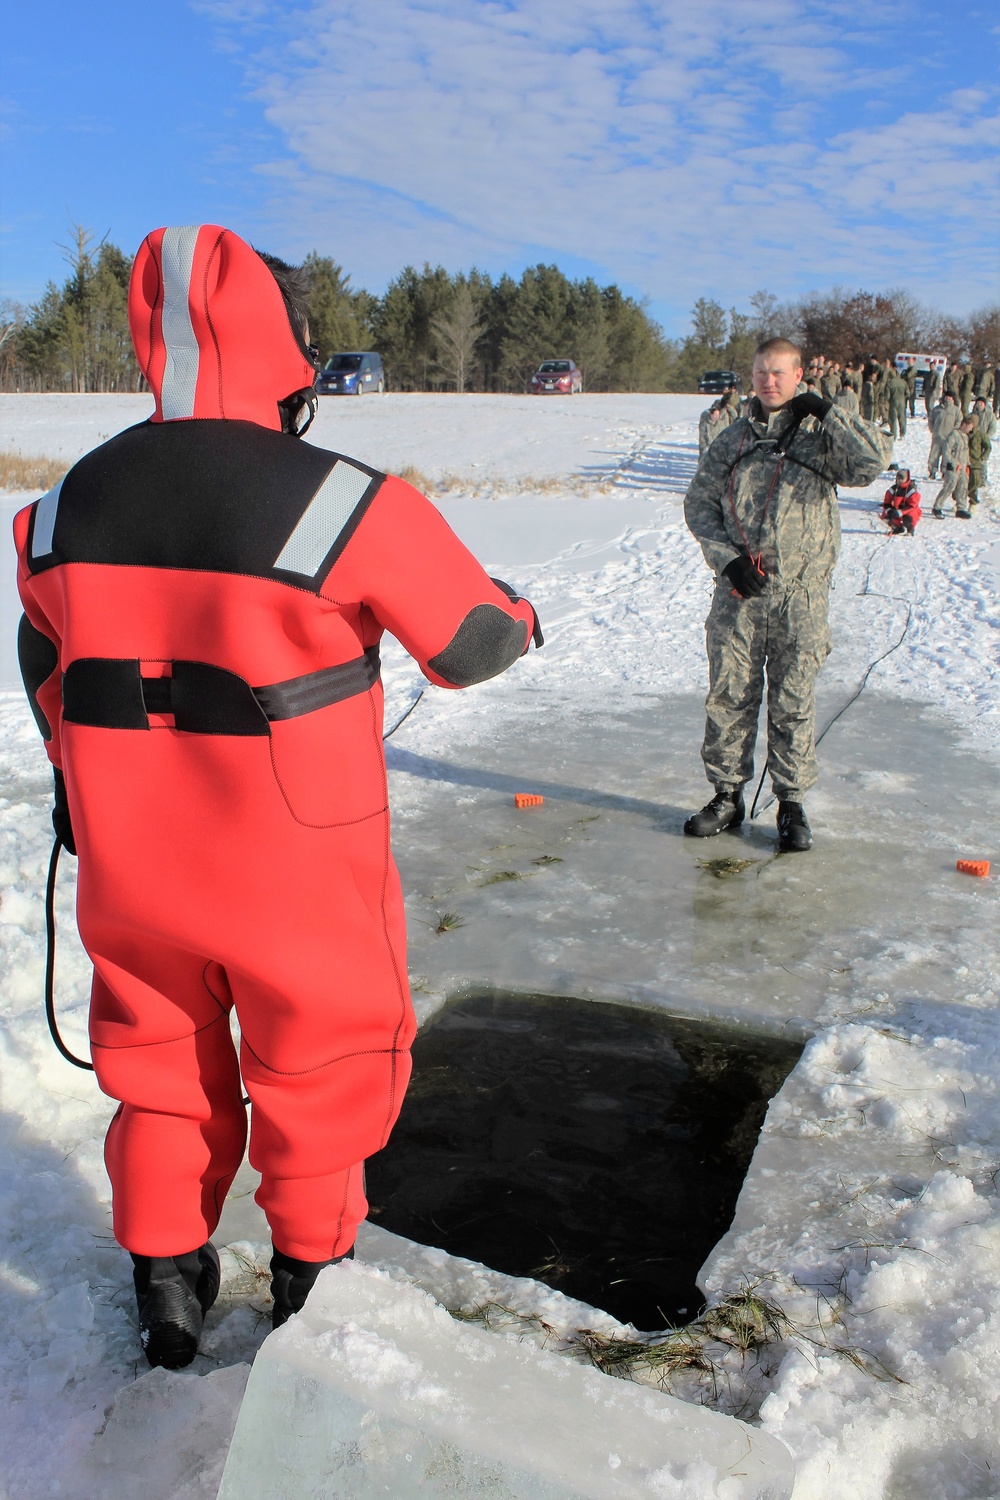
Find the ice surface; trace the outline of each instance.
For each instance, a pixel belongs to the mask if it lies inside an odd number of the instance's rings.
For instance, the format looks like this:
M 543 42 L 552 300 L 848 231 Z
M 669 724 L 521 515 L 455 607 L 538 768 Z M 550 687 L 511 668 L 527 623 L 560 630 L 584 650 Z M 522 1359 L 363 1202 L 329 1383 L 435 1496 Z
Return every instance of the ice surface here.
M 785 1500 L 791 1493 L 795 1471 L 784 1445 L 738 1422 L 647 1388 L 614 1379 L 526 1343 L 506 1340 L 456 1321 L 428 1295 L 400 1277 L 356 1263 L 324 1272 L 302 1313 L 265 1341 L 253 1367 L 219 1491 L 219 1500 L 315 1500 L 336 1494 L 339 1500 L 411 1500 L 434 1496 L 490 1496 L 497 1500 L 657 1500 L 668 1496 L 694 1500 Z
M 215 1500 L 228 1442 L 249 1373 L 248 1365 L 238 1363 L 200 1377 L 159 1369 L 149 1370 L 123 1389 L 107 1412 L 104 1423 L 70 1480 L 59 1489 L 63 1500 L 99 1500 L 99 1496 L 135 1500 Z
M 867 691 L 832 727 L 820 747 L 822 779 L 807 801 L 816 841 L 809 858 L 775 857 L 773 805 L 739 833 L 695 841 L 682 834 L 683 818 L 711 794 L 698 759 L 704 708 L 692 697 L 593 707 L 531 702 L 443 754 L 413 751 L 423 732 L 414 714 L 388 747 L 396 842 L 410 917 L 410 967 L 422 1011 L 469 986 L 639 1002 L 683 1014 L 724 1016 L 757 1028 L 805 1037 L 823 1022 L 892 1008 L 907 996 L 945 1004 L 966 1001 L 978 1006 L 995 987 L 997 884 L 956 874 L 956 857 L 993 857 L 1000 797 L 994 768 L 966 750 L 939 714 Z M 851 694 L 826 688 L 820 696 L 819 724 L 827 724 Z M 703 863 L 735 856 L 754 863 L 721 877 Z M 544 806 L 522 812 L 513 807 L 515 790 L 544 793 Z M 434 930 L 441 912 L 455 912 L 465 924 L 440 935 Z

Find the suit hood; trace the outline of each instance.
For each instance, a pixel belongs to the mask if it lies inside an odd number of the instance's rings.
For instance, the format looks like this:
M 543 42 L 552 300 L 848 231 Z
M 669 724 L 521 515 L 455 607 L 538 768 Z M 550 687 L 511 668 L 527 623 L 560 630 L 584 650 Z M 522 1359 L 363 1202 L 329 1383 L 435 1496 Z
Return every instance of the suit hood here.
M 128 298 L 129 324 L 139 364 L 156 400 L 154 423 L 195 418 L 245 420 L 279 431 L 283 428 L 279 402 L 313 385 L 315 369 L 291 323 L 278 283 L 256 252 L 233 232 L 214 224 L 159 228 L 145 238 L 133 265 Z

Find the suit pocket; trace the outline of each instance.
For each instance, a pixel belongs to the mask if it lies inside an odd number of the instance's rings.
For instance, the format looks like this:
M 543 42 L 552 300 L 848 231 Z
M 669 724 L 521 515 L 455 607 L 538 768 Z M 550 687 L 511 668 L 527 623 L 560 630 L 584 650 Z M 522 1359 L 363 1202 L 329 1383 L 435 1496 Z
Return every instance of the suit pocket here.
M 378 716 L 371 690 L 300 717 L 271 722 L 271 761 L 277 785 L 293 818 L 308 827 L 329 827 L 359 821 L 385 809 L 387 798 Z

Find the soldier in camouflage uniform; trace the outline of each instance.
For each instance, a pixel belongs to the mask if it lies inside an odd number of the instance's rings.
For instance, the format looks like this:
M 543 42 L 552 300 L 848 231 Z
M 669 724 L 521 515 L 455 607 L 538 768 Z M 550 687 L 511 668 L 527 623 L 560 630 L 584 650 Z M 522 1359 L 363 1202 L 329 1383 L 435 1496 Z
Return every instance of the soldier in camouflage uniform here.
M 997 420 L 986 397 L 978 395 L 973 404 L 972 415 L 991 443 L 994 439 L 997 428 Z
M 860 405 L 858 396 L 852 385 L 844 383 L 834 399 L 834 404 L 841 407 L 848 413 L 856 416 L 860 414 Z
M 979 490 L 984 487 L 988 481 L 988 472 L 987 468 L 992 446 L 990 439 L 978 421 L 973 418 L 974 425 L 968 436 L 968 453 L 969 457 L 968 480 L 968 500 L 970 507 L 979 503 Z
M 875 421 L 875 388 L 874 371 L 869 369 L 865 372 L 862 384 L 860 398 L 860 414 L 865 421 Z
M 852 362 L 848 362 L 845 367 L 842 377 L 842 385 L 850 388 L 860 397 L 862 386 L 862 375 L 861 371 L 855 368 Z
M 922 391 L 926 417 L 930 421 L 932 410 L 941 385 L 941 378 L 939 372 L 932 367 L 923 373 L 923 384 Z
M 975 428 L 974 420 L 970 417 L 962 421 L 960 426 L 951 431 L 944 443 L 942 456 L 943 482 L 931 512 L 937 519 L 944 516 L 944 503 L 950 499 L 954 499 L 956 517 L 971 520 L 971 511 L 968 504 L 969 435 Z
M 907 398 L 910 418 L 915 418 L 916 389 L 918 373 L 915 356 L 910 356 L 904 369 L 900 372 L 907 386 Z
M 702 412 L 699 421 L 699 458 L 703 455 L 708 446 L 731 422 L 731 416 L 723 410 L 721 402 L 715 401 L 709 408 Z
M 833 401 L 841 388 L 842 382 L 836 365 L 828 365 L 823 372 L 819 384 L 821 394 L 827 401 Z
M 905 437 L 907 426 L 907 402 L 909 393 L 907 382 L 900 373 L 893 369 L 888 381 L 888 418 L 891 438 Z
M 716 796 L 685 824 L 685 833 L 702 838 L 739 825 L 744 818 L 743 786 L 753 775 L 753 753 L 767 669 L 768 768 L 778 800 L 778 848 L 784 852 L 809 849 L 811 838 L 801 801 L 817 775 L 814 742 L 814 680 L 829 651 L 828 592 L 841 541 L 836 484 L 867 485 L 881 472 L 890 454 L 889 440 L 874 427 L 814 393 L 795 395 L 801 375 L 801 353 L 785 339 L 771 339 L 760 347 L 754 361 L 754 398 L 748 411 L 707 449 L 685 498 L 685 518 L 717 580 L 706 629 L 710 682 L 702 757 Z
M 947 437 L 956 429 L 961 420 L 961 414 L 954 396 L 950 392 L 946 392 L 931 414 L 930 423 L 932 438 L 928 459 L 928 478 L 935 479 Z
M 972 365 L 968 363 L 963 368 L 961 377 L 959 398 L 963 417 L 968 415 L 973 397 L 975 384 L 975 376 Z
M 876 419 L 882 424 L 888 426 L 890 407 L 890 384 L 894 371 L 894 367 L 888 359 L 877 366 L 878 372 L 876 383 Z
M 943 377 L 943 393 L 952 395 L 957 405 L 960 401 L 961 367 L 950 363 Z

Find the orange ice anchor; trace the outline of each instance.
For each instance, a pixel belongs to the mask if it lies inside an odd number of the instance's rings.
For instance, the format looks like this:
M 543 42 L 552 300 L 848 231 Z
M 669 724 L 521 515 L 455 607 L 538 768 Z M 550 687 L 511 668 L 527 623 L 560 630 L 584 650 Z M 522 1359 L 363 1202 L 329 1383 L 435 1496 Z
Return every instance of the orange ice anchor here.
M 982 878 L 988 877 L 991 863 L 987 860 L 979 860 L 957 859 L 956 868 L 958 872 Z
M 519 809 L 543 805 L 544 797 L 538 794 L 524 793 L 518 792 L 514 797 L 515 807 Z

